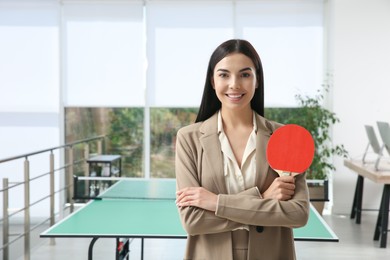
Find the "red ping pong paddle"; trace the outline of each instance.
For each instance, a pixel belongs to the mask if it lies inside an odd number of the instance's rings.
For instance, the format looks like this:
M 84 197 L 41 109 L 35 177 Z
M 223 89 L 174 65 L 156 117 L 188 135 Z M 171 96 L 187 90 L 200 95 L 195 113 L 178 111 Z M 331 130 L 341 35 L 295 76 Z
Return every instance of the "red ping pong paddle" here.
M 314 155 L 315 148 L 314 141 L 309 131 L 303 127 L 295 124 L 287 124 L 277 129 L 271 136 L 268 143 L 266 152 L 269 165 L 281 176 L 295 176 L 305 172 L 311 165 Z

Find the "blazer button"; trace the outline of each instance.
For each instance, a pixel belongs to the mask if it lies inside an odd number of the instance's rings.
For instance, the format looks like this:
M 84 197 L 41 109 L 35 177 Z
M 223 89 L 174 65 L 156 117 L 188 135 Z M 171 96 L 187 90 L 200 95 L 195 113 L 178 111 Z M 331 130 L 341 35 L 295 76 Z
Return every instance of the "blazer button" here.
M 264 229 L 264 227 L 262 226 L 256 226 L 256 230 L 258 233 L 262 233 Z

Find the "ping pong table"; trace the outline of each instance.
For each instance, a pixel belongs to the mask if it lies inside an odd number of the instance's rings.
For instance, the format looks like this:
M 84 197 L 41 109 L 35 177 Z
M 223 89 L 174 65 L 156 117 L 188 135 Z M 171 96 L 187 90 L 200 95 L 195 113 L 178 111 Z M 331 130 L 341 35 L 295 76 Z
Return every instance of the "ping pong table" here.
M 144 251 L 144 239 L 152 238 L 185 239 L 187 235 L 182 226 L 175 201 L 176 184 L 175 179 L 124 179 L 117 182 L 95 199 L 40 234 L 40 237 L 57 238 L 92 238 L 88 251 L 88 259 L 92 260 L 94 244 L 98 238 L 115 238 L 117 242 L 116 259 L 128 259 L 129 238 L 141 238 L 141 259 L 143 259 Z M 293 230 L 295 241 L 321 241 L 338 242 L 338 238 L 315 209 L 311 206 L 309 220 L 306 226 Z M 125 243 L 120 239 L 125 239 Z

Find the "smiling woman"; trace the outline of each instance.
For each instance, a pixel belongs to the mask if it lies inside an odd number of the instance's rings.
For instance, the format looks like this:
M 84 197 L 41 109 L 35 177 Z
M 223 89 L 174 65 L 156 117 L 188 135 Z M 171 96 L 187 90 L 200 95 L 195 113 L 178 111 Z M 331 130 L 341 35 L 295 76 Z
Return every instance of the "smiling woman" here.
M 263 71 L 259 55 L 248 41 L 236 39 L 225 42 L 218 46 L 211 56 L 208 67 L 202 100 L 196 122 L 180 129 L 177 134 L 175 168 L 177 184 L 177 203 L 183 226 L 188 234 L 185 259 L 201 258 L 206 259 L 295 259 L 295 252 L 292 228 L 305 225 L 308 219 L 309 205 L 307 186 L 304 174 L 297 176 L 279 176 L 268 164 L 265 155 L 265 149 L 271 134 L 282 125 L 264 118 Z M 249 243 L 257 243 L 250 247 Z

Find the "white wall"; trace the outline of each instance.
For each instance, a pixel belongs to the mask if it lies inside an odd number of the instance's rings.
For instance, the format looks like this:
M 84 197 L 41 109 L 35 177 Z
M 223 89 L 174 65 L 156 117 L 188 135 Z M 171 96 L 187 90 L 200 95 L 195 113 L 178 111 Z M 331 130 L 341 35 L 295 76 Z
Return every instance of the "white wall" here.
M 372 124 L 377 131 L 376 121 L 385 121 L 390 122 L 390 9 L 390 1 L 386 0 L 328 0 L 329 10 L 329 71 L 333 76 L 333 87 L 332 100 L 333 110 L 342 121 L 333 128 L 333 139 L 336 144 L 343 143 L 349 152 L 351 158 L 360 158 L 363 154 L 368 141 L 364 129 L 365 124 Z M 334 202 L 333 212 L 350 214 L 357 175 L 344 166 L 342 158 L 335 158 L 335 165 L 337 169 L 334 175 Z M 379 204 L 383 186 L 366 179 L 364 189 L 363 208 L 379 208 Z

